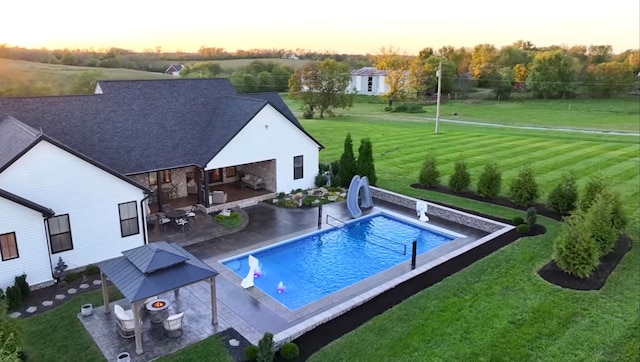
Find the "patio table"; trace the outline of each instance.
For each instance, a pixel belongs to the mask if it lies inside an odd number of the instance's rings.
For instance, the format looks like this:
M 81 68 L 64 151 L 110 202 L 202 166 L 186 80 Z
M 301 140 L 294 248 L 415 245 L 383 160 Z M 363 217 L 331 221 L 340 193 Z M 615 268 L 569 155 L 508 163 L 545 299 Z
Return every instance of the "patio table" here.
M 176 219 L 187 216 L 186 215 L 186 211 L 185 210 L 177 209 L 176 210 L 172 210 L 165 213 L 166 217 L 170 218 L 171 219 Z

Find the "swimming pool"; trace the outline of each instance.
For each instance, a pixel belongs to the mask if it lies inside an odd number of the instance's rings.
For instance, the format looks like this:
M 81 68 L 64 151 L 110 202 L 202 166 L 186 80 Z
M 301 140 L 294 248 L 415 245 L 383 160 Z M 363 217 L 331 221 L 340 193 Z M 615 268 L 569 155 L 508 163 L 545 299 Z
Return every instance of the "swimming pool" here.
M 431 230 L 398 217 L 381 212 L 351 221 L 340 227 L 319 231 L 266 248 L 258 249 L 220 262 L 243 279 L 249 271 L 248 255 L 252 255 L 260 261 L 261 275 L 254 279 L 255 286 L 291 310 L 295 310 L 401 263 L 410 262 L 412 250 L 412 241 L 417 240 L 417 255 L 421 254 L 445 244 L 461 235 L 454 233 Z M 279 291 L 278 285 L 281 281 L 284 288 L 284 292 Z

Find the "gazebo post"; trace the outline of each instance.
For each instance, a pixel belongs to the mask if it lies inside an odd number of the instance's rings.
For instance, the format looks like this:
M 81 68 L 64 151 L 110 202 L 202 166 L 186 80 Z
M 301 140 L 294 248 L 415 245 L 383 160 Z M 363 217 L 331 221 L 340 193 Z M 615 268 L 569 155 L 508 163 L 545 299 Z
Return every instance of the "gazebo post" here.
M 104 273 L 100 272 L 101 280 L 101 285 L 103 300 L 104 311 L 105 315 L 110 313 L 109 299 L 107 283 L 107 279 Z
M 215 275 L 214 277 L 210 277 L 209 280 L 211 291 L 211 297 L 212 319 L 212 324 L 214 325 L 218 325 L 217 308 L 216 285 L 215 284 Z
M 132 303 L 134 325 L 135 340 L 136 352 L 139 355 L 143 353 L 142 340 L 141 336 L 142 332 L 141 328 L 142 328 L 140 321 L 141 321 L 140 312 L 140 301 Z

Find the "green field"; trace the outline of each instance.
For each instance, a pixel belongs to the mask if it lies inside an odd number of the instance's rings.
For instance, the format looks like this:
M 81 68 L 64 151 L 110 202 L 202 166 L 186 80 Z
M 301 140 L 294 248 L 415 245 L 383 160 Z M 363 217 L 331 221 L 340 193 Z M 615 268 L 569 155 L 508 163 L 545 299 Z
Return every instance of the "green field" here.
M 441 106 L 441 119 L 475 121 L 515 126 L 534 126 L 556 128 L 569 128 L 587 130 L 597 130 L 640 133 L 640 99 L 636 97 L 622 97 L 610 99 L 537 100 L 517 101 L 489 101 L 465 100 L 444 102 Z M 436 116 L 436 105 L 424 106 L 425 113 L 388 113 L 383 111 L 387 103 L 378 101 L 378 97 L 370 97 L 370 101 L 366 102 L 367 97 L 358 97 L 359 102 L 349 109 L 338 109 L 334 111 L 340 116 L 372 121 L 376 120 L 393 121 L 397 120 L 423 122 L 429 121 Z M 288 104 L 298 117 L 302 119 L 301 102 L 285 97 Z
M 82 94 L 73 89 L 77 82 L 82 82 L 81 78 L 90 75 L 85 83 L 90 84 L 93 79 L 113 80 L 159 79 L 170 79 L 175 77 L 163 74 L 119 68 L 102 68 L 62 65 L 4 59 L 0 58 L 0 95 L 9 91 L 9 95 L 23 96 L 38 95 Z

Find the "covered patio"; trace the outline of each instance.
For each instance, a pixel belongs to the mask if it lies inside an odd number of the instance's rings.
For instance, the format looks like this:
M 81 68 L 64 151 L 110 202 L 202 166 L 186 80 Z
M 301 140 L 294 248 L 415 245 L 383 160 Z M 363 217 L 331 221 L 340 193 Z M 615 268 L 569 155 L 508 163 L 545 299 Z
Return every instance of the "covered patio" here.
M 138 360 L 148 360 L 166 354 L 214 334 L 228 327 L 218 325 L 215 276 L 219 274 L 201 260 L 178 245 L 161 241 L 123 252 L 123 256 L 100 263 L 104 306 L 98 308 L 99 312 L 83 318 L 85 326 L 108 359 L 115 358 L 120 352 L 127 352 L 132 356 L 146 354 Z M 150 312 L 143 312 L 143 306 L 148 299 L 159 296 L 168 306 L 167 315 L 184 312 L 182 335 L 174 339 L 165 336 L 163 323 L 152 323 Z M 110 313 L 116 304 L 132 310 L 134 323 L 133 338 L 122 338 L 116 328 L 117 316 Z M 111 282 L 121 291 L 125 298 L 111 305 L 108 298 L 107 281 Z M 152 349 L 145 354 L 142 342 L 148 342 Z

